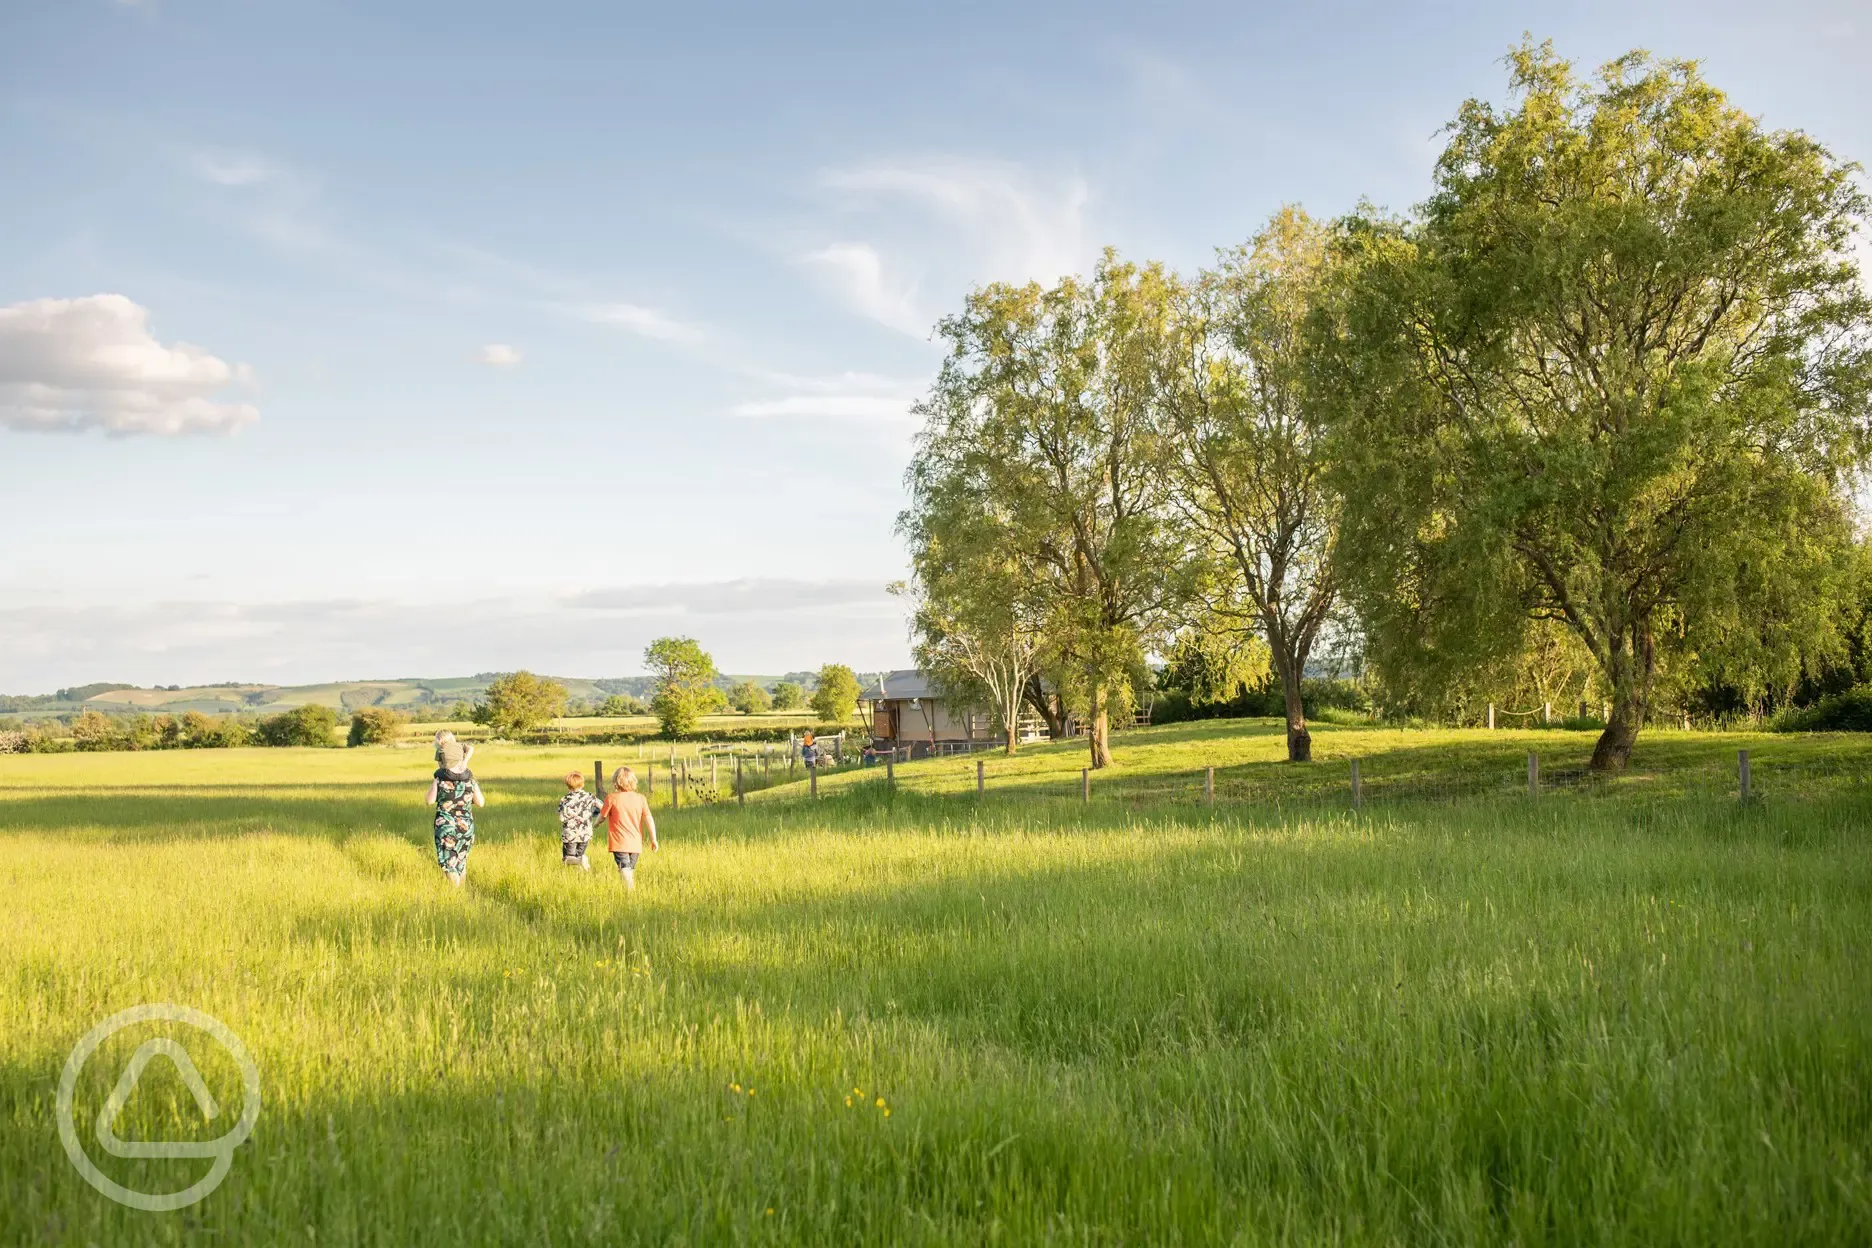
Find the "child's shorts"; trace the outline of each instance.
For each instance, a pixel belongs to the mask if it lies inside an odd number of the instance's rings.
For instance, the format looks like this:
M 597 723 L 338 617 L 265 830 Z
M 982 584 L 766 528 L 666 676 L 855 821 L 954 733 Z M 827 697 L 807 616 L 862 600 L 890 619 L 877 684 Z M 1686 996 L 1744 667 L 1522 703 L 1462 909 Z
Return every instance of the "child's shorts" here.
M 584 860 L 591 838 L 562 840 L 562 858 L 565 863 L 577 863 Z
M 640 855 L 634 852 L 613 851 L 612 855 L 616 864 L 619 869 L 633 869 L 636 865 Z

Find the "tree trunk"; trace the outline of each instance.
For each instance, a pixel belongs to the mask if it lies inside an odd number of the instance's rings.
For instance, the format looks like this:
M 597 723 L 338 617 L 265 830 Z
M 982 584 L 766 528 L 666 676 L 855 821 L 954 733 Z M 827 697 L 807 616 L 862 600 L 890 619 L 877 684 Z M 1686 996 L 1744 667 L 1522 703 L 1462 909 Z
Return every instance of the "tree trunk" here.
M 1301 681 L 1294 674 L 1282 673 L 1282 679 L 1285 708 L 1288 760 L 1294 762 L 1311 762 L 1311 737 L 1307 727 L 1302 695 Z
M 1093 769 L 1102 769 L 1110 766 L 1112 761 L 1109 745 L 1109 729 L 1107 705 L 1102 688 L 1094 685 L 1087 731 L 1090 751 L 1090 764 Z
M 1023 697 L 1043 719 L 1047 726 L 1049 738 L 1057 741 L 1065 736 L 1064 718 L 1046 693 L 1039 676 L 1030 677 L 1023 691 Z
M 1634 637 L 1629 647 L 1624 637 L 1614 636 L 1606 675 L 1612 687 L 1612 708 L 1607 725 L 1596 744 L 1589 766 L 1593 771 L 1618 772 L 1628 764 L 1635 743 L 1646 717 L 1655 668 L 1653 644 L 1648 624 L 1633 628 Z
M 1615 690 L 1612 713 L 1608 723 L 1597 742 L 1589 764 L 1592 771 L 1613 772 L 1623 770 L 1628 763 L 1643 719 L 1643 711 L 1630 696 L 1622 696 Z
M 1005 755 L 1010 756 L 1016 755 L 1017 745 L 1017 726 L 1010 721 L 1006 729 Z

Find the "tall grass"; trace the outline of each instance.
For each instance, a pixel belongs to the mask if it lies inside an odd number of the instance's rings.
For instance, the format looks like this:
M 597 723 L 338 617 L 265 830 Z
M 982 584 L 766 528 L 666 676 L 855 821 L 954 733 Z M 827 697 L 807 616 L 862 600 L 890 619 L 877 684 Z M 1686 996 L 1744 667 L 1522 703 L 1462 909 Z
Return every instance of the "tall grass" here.
M 841 781 L 815 806 L 770 801 L 661 814 L 665 844 L 627 896 L 611 871 L 564 871 L 551 814 L 560 754 L 496 748 L 477 758 L 490 796 L 463 891 L 443 884 L 427 845 L 423 769 L 392 750 L 0 759 L 0 1243 L 1209 1242 L 1872 1242 L 1871 803 L 1855 791 L 1747 807 L 1720 797 L 1465 801 L 1350 811 L 962 801 Z M 52 1118 L 57 1073 L 76 1038 L 108 1013 L 145 1001 L 175 1001 L 214 1013 L 243 1037 L 261 1069 L 266 1108 L 225 1185 L 192 1211 L 125 1211 L 91 1190 L 63 1159 Z M 118 1134 L 151 1138 L 219 1135 L 156 1063 Z M 121 1035 L 86 1067 L 77 1119 L 88 1124 L 142 1032 Z M 112 1175 L 162 1191 L 186 1185 L 207 1163 L 119 1161 L 94 1153 Z M 230 1065 L 203 1067 L 223 1104 L 239 1105 Z

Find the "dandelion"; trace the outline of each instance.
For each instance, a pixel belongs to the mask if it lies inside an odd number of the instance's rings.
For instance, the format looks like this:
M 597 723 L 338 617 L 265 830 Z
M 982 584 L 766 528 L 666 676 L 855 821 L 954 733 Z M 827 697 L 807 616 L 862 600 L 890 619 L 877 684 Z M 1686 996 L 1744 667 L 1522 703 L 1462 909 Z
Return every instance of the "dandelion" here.
M 846 1107 L 851 1107 L 853 1104 L 853 1096 L 847 1095 L 844 1099 L 844 1103 Z
M 886 1099 L 880 1096 L 875 1101 L 875 1107 L 883 1110 L 886 1106 Z
M 775 1212 L 774 1207 L 769 1207 L 765 1209 L 766 1216 L 772 1216 Z
M 888 1107 L 883 1110 L 883 1117 L 888 1118 L 892 1111 Z
M 756 1093 L 754 1088 L 749 1087 L 746 1094 L 750 1097 L 753 1097 Z
M 735 1082 L 731 1082 L 729 1086 L 730 1090 L 735 1093 L 740 1093 L 742 1090 L 741 1085 Z

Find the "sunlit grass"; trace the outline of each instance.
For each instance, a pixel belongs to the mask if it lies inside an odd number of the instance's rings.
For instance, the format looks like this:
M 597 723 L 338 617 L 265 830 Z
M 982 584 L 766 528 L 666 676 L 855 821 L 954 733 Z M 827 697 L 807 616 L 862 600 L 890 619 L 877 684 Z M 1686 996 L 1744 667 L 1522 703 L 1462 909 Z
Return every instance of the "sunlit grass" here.
M 589 876 L 559 866 L 553 812 L 560 773 L 592 753 L 493 746 L 475 759 L 490 794 L 463 891 L 443 884 L 428 845 L 425 755 L 405 749 L 0 757 L 0 1242 L 1033 1242 L 1865 1242 L 1872 1237 L 1872 970 L 1872 804 L 1850 788 L 1805 800 L 1500 798 L 1279 814 L 1262 805 L 1001 800 L 976 808 L 964 794 L 880 801 L 873 774 L 826 778 L 818 806 L 760 796 L 745 809 L 660 810 L 665 844 L 627 897 L 599 853 Z M 58 1071 L 77 1036 L 108 1013 L 143 1001 L 171 1001 L 210 1011 L 242 1035 L 262 1070 L 266 1109 L 224 1186 L 194 1211 L 158 1215 L 122 1210 L 85 1186 L 59 1151 L 51 1109 Z M 1210 765 L 1278 768 L 1279 737 L 1234 724 L 1120 738 L 1123 775 L 1176 774 Z M 1325 761 L 1439 744 L 1475 763 L 1561 745 L 1553 732 L 1489 739 L 1319 732 Z M 155 1077 L 125 1120 L 143 1137 L 203 1135 L 192 1101 Z M 112 1173 L 169 1191 L 206 1164 L 100 1160 Z M 136 1036 L 94 1058 L 80 1099 L 94 1114 Z M 1725 765 L 1735 741 L 1681 734 L 1641 745 Z M 1077 779 L 1079 750 L 1053 746 L 1016 759 Z M 1782 740 L 1819 758 L 1864 757 L 1838 742 Z M 973 784 L 973 761 L 936 761 L 918 769 Z M 217 1096 L 238 1103 L 229 1064 L 206 1063 Z

